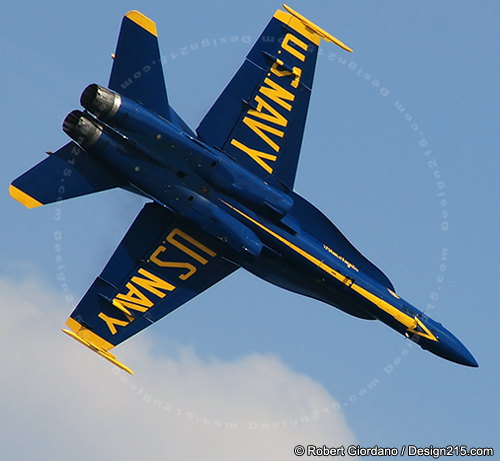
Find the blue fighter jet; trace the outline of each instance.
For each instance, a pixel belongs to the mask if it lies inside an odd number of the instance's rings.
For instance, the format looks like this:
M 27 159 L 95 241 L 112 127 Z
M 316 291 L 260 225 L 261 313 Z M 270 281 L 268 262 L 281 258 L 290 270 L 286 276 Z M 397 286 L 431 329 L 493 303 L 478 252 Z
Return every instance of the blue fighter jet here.
M 75 110 L 64 119 L 63 130 L 73 140 L 14 181 L 10 187 L 11 196 L 29 208 L 119 187 L 149 199 L 111 258 L 67 320 L 64 332 L 126 371 L 132 373 L 109 350 L 165 316 L 241 267 L 272 284 L 326 303 L 362 319 L 379 320 L 436 355 L 463 365 L 477 367 L 475 359 L 453 334 L 399 296 L 388 278 L 356 249 L 327 217 L 293 190 L 320 40 L 332 42 L 351 52 L 346 45 L 286 5 L 276 12 L 234 76 L 194 132 L 168 104 L 155 23 L 137 11 L 130 11 L 123 18 L 108 87 L 92 84 L 80 95 L 84 111 Z

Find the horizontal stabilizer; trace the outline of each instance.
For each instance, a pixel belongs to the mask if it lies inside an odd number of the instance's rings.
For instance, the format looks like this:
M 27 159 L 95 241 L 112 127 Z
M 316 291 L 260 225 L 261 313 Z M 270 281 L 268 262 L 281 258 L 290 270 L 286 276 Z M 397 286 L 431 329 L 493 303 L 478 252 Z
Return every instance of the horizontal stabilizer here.
M 15 180 L 9 188 L 9 192 L 12 197 L 27 207 L 32 208 L 39 206 L 121 186 L 120 180 L 106 170 L 85 151 L 73 142 L 70 142 Z

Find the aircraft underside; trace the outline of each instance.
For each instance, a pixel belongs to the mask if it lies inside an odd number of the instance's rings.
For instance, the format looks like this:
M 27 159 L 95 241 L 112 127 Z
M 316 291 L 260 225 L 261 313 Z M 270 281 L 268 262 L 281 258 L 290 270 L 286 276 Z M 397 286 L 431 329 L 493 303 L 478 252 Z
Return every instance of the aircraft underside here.
M 80 102 L 84 109 L 71 112 L 64 120 L 63 130 L 72 140 L 14 181 L 9 190 L 12 197 L 31 208 L 118 187 L 144 196 L 150 201 L 143 207 L 113 255 L 69 317 L 64 332 L 125 371 L 133 373 L 109 351 L 242 267 L 274 285 L 321 301 L 362 319 L 377 319 L 437 355 L 468 366 L 478 366 L 471 354 L 449 331 L 401 298 L 386 275 L 364 257 L 323 213 L 293 191 L 320 41 L 333 42 L 348 52 L 352 49 L 286 5 L 276 12 L 229 83 L 193 132 L 168 103 L 155 22 L 135 10 L 126 14 L 122 22 L 108 87 L 91 83 L 82 93 Z

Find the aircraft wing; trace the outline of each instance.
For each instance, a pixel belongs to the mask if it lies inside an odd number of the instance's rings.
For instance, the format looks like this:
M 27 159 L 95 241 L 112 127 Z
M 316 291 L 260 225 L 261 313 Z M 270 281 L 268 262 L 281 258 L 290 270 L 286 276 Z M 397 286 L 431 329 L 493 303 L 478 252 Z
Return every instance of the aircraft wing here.
M 116 360 L 109 350 L 168 314 L 236 270 L 238 266 L 223 259 L 206 240 L 201 232 L 174 219 L 169 211 L 151 202 L 143 208 L 101 274 L 94 282 L 66 322 L 70 330 L 63 331 L 126 371 L 132 373 L 130 369 Z
M 345 45 L 288 7 L 284 6 L 287 11 L 277 11 L 247 56 L 242 65 L 199 125 L 197 133 L 205 142 L 222 150 L 245 167 L 271 183 L 277 178 L 292 190 L 294 183 L 311 91 L 319 44 L 322 39 L 333 42 L 351 52 Z

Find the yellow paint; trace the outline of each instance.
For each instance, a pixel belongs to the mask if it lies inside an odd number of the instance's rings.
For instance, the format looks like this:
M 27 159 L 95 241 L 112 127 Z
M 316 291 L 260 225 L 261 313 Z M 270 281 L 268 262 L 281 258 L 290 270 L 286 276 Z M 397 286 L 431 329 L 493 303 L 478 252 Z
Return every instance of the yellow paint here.
M 132 375 L 134 375 L 134 372 L 128 367 L 121 362 L 117 360 L 117 358 L 112 354 L 108 352 L 102 351 L 97 351 L 98 354 L 118 367 L 123 370 Z
M 409 330 L 415 328 L 417 324 L 415 317 L 410 316 L 402 312 L 398 309 L 382 299 L 358 285 L 354 284 L 352 287 L 353 290 L 357 292 L 370 301 L 376 305 L 385 312 L 390 315 L 400 323 L 404 325 Z
M 263 94 L 276 103 L 287 110 L 287 111 L 291 111 L 292 105 L 285 101 L 294 101 L 295 96 L 287 90 L 282 87 L 277 83 L 268 78 L 264 80 L 265 85 L 266 84 L 270 86 L 263 86 L 259 88 L 259 92 Z
M 292 87 L 297 88 L 299 84 L 302 74 L 302 69 L 297 67 L 293 67 L 293 73 L 295 76 L 295 77 L 291 84 Z
M 105 350 L 99 348 L 93 344 L 85 340 L 70 330 L 62 329 L 62 332 L 66 334 L 79 342 L 109 361 L 120 368 L 129 373 L 133 375 L 133 371 L 128 367 L 122 363 L 118 361 L 116 357 L 112 354 Z
M 221 200 L 226 205 L 283 243 L 339 281 L 352 289 L 384 311 L 406 327 L 408 331 L 438 342 L 438 340 L 425 326 L 418 318 L 410 316 L 401 311 L 384 300 L 358 285 L 350 278 L 344 275 L 332 268 L 275 232 L 226 202 Z M 419 325 L 426 333 L 422 333 L 415 330 Z
M 160 245 L 151 255 L 149 259 L 153 263 L 160 267 L 167 267 L 172 268 L 187 269 L 187 272 L 181 273 L 178 277 L 180 280 L 185 280 L 192 276 L 197 270 L 195 266 L 189 263 L 185 262 L 177 262 L 160 260 L 158 256 L 162 253 L 166 251 L 166 246 Z
M 93 345 L 98 349 L 107 351 L 114 347 L 114 345 L 105 340 L 90 330 L 84 327 L 78 322 L 70 317 L 66 320 L 66 325 L 77 335 L 82 339 L 87 342 Z
M 129 316 L 132 316 L 131 312 L 127 309 L 125 307 L 122 303 L 115 298 L 115 299 L 112 300 L 112 305 L 114 306 L 124 313 Z
M 280 126 L 286 127 L 289 121 L 282 115 L 272 106 L 266 101 L 258 95 L 256 95 L 255 100 L 257 104 L 257 109 L 250 109 L 247 114 L 268 121 Z
M 305 54 L 301 52 L 295 47 L 290 44 L 296 45 L 303 50 L 307 52 L 307 44 L 294 35 L 289 33 L 284 37 L 281 47 L 282 46 L 283 50 L 288 52 L 303 62 L 304 62 L 306 58 Z
M 153 35 L 157 37 L 157 31 L 155 22 L 148 18 L 138 11 L 134 10 L 128 12 L 125 16 Z
M 315 44 L 319 46 L 321 39 L 321 37 L 308 27 L 301 21 L 297 18 L 292 15 L 285 12 L 281 10 L 277 10 L 274 16 L 276 19 L 287 25 L 292 29 Z
M 101 312 L 96 316 L 105 323 L 111 334 L 115 335 L 120 327 L 125 327 L 135 320 L 129 309 L 145 312 L 154 306 L 154 302 L 147 296 L 146 292 L 152 294 L 161 299 L 177 288 L 175 286 L 143 268 L 139 268 L 136 274 L 125 285 L 127 293 L 118 293 L 111 304 L 125 315 L 126 320 L 120 319 Z M 66 323 L 73 331 L 63 330 L 68 334 L 116 365 L 132 374 L 129 368 L 122 364 L 111 354 L 107 352 L 113 345 L 83 326 L 70 317 Z M 209 261 L 177 239 L 179 238 L 192 245 L 210 257 L 215 257 L 217 253 L 176 227 L 169 233 L 166 240 L 200 263 L 205 264 Z M 168 262 L 160 260 L 156 257 L 167 248 L 161 245 L 155 251 L 151 257 L 154 263 L 161 267 L 178 267 L 187 268 L 188 272 L 178 277 L 184 280 L 189 278 L 197 269 L 189 263 L 180 263 L 174 266 L 166 266 Z
M 243 122 L 246 125 L 253 131 L 271 147 L 274 151 L 278 152 L 280 148 L 277 143 L 272 140 L 265 132 L 268 132 L 281 138 L 284 136 L 284 132 L 275 128 L 269 126 L 259 121 L 249 117 L 244 117 Z
M 434 334 L 430 331 L 418 317 L 415 318 L 417 325 L 414 329 L 409 329 L 410 332 L 423 337 L 429 339 L 433 341 L 438 341 L 438 340 Z M 416 328 L 418 327 L 423 328 L 424 332 L 417 331 Z
M 174 228 L 169 234 L 165 240 L 170 243 L 197 261 L 204 265 L 209 261 L 202 256 L 188 248 L 188 247 L 174 238 L 177 236 L 179 236 L 211 257 L 214 257 L 218 254 L 212 250 L 178 228 Z
M 145 295 L 132 283 L 128 282 L 125 287 L 129 290 L 126 294 L 120 293 L 115 297 L 123 301 L 127 301 L 125 302 L 136 304 L 140 306 L 144 306 L 146 308 L 142 312 L 153 306 L 153 302 Z M 131 280 L 134 281 L 134 279 Z
M 272 65 L 270 69 L 273 74 L 279 77 L 283 77 L 288 76 L 293 74 L 288 69 L 281 70 L 277 67 L 282 66 L 283 66 L 283 62 L 279 59 L 277 59 Z M 272 74 L 268 73 L 267 75 L 268 77 Z
M 98 318 L 102 319 L 106 324 L 112 335 L 114 335 L 118 332 L 116 326 L 118 326 L 122 327 L 126 326 L 131 322 L 129 321 L 125 321 L 114 318 L 107 315 L 102 312 L 98 314 Z
M 251 222 L 259 227 L 286 245 L 317 266 L 321 268 L 340 281 L 344 283 L 346 278 L 345 276 L 326 265 L 321 261 L 303 250 L 280 235 L 265 226 L 236 208 L 224 201 L 220 200 L 225 204 L 232 209 L 247 219 Z
M 295 76 L 291 84 L 292 88 L 297 88 L 302 74 L 302 69 L 294 66 L 291 71 L 286 69 L 280 70 L 277 66 L 283 66 L 283 62 L 281 60 L 277 59 L 272 65 L 270 69 L 273 74 L 281 78 L 282 77 L 293 75 Z M 270 76 L 269 72 L 267 75 Z
M 249 108 L 242 122 L 269 146 L 268 152 L 262 151 L 246 145 L 234 138 L 229 143 L 245 153 L 270 175 L 274 170 L 272 163 L 279 159 L 276 155 L 269 153 L 271 150 L 277 153 L 281 150 L 280 140 L 285 137 L 285 132 L 264 122 L 268 122 L 284 128 L 289 124 L 287 118 L 278 111 L 278 105 L 290 113 L 293 108 L 292 104 L 296 97 L 289 89 L 298 88 L 302 75 L 302 68 L 294 66 L 291 70 L 283 68 L 286 59 L 283 59 L 282 51 L 285 51 L 301 61 L 305 62 L 308 45 L 302 40 L 291 33 L 287 33 L 284 38 L 278 51 L 280 58 L 276 58 L 262 84 L 258 89 L 257 94 L 254 98 L 257 108 Z M 281 11 L 286 16 L 298 23 L 301 22 Z M 271 78 L 273 76 L 283 79 L 279 83 Z M 293 76 L 292 80 L 281 78 Z M 280 139 L 273 138 L 269 135 L 276 136 Z
M 10 184 L 9 188 L 9 192 L 10 196 L 28 208 L 35 208 L 44 204 L 35 199 L 16 187 Z
M 139 312 L 146 312 L 149 308 L 150 307 L 145 307 L 135 303 L 123 300 L 119 298 L 115 298 L 113 301 L 113 305 L 115 301 L 119 301 L 120 305 L 126 308 L 135 310 Z M 130 312 L 125 314 L 127 315 L 129 321 L 132 321 L 134 318 Z M 152 308 L 153 304 L 151 301 L 151 306 Z M 120 295 L 118 293 L 117 297 Z
M 231 144 L 245 153 L 249 156 L 267 172 L 272 175 L 273 169 L 265 160 L 269 160 L 274 162 L 278 159 L 276 155 L 270 154 L 253 149 L 248 147 L 239 141 L 232 139 Z
M 287 12 L 289 12 L 292 16 L 296 18 L 305 26 L 305 30 L 310 34 L 316 34 L 318 37 L 330 42 L 334 43 L 342 48 L 347 51 L 351 52 L 354 51 L 338 39 L 333 36 L 306 18 L 295 11 L 291 8 L 284 4 L 283 6 Z M 290 23 L 289 26 L 293 27 Z
M 167 294 L 160 290 L 164 290 L 169 292 L 173 291 L 176 287 L 168 282 L 153 274 L 145 269 L 141 268 L 137 272 L 146 278 L 142 278 L 137 276 L 132 277 L 131 282 L 136 284 L 140 286 L 150 292 L 156 295 L 157 297 L 162 298 Z
M 126 320 L 117 319 L 102 312 L 98 314 L 98 318 L 104 321 L 112 335 L 117 334 L 117 327 L 125 327 L 135 320 L 129 309 L 144 313 L 154 306 L 155 302 L 148 297 L 147 292 L 152 294 L 161 299 L 165 297 L 167 293 L 174 291 L 177 287 L 143 268 L 139 268 L 136 274 L 126 283 L 125 287 L 128 291 L 125 293 L 118 293 L 111 303 L 126 315 Z M 214 251 L 199 242 L 176 227 L 169 234 L 166 239 L 170 243 L 176 246 L 202 264 L 206 264 L 209 261 L 190 249 L 176 239 L 176 237 L 181 237 L 187 242 L 198 248 L 209 256 L 213 257 L 217 255 Z M 167 249 L 161 245 L 154 252 L 149 260 L 161 267 L 174 267 L 189 268 L 188 272 L 178 276 L 183 280 L 188 278 L 197 271 L 194 266 L 188 263 L 176 263 L 159 260 L 156 256 Z

